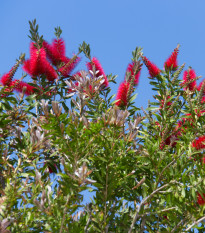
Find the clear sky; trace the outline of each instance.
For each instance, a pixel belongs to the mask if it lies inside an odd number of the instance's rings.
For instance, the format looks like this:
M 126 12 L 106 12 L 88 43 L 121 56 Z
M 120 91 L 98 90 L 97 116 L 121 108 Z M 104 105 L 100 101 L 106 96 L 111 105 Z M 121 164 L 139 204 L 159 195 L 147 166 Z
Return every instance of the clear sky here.
M 59 26 L 62 28 L 63 32 L 62 36 L 66 43 L 67 56 L 72 56 L 73 53 L 78 51 L 78 47 L 84 40 L 91 45 L 91 55 L 97 57 L 100 61 L 104 69 L 106 74 L 118 74 L 117 81 L 118 85 L 113 85 L 113 93 L 116 93 L 119 83 L 123 80 L 128 63 L 131 61 L 131 52 L 138 46 L 143 47 L 144 54 L 160 68 L 162 68 L 165 60 L 179 43 L 181 44 L 180 51 L 178 58 L 179 64 L 186 63 L 186 68 L 191 65 L 198 75 L 205 77 L 205 15 L 204 11 L 205 7 L 205 0 L 72 0 L 37 0 L 33 1 L 27 0 L 0 0 L 0 7 L 0 76 L 9 70 L 21 53 L 25 51 L 27 59 L 29 56 L 29 48 L 30 40 L 27 35 L 29 34 L 29 26 L 28 21 L 36 18 L 39 25 L 39 31 L 49 43 L 54 37 L 54 27 Z M 136 107 L 147 106 L 148 99 L 152 98 L 153 93 L 149 84 L 147 68 L 143 67 L 137 92 Z M 79 68 L 85 68 L 83 59 Z M 15 76 L 15 79 L 21 78 Z
M 66 50 L 68 56 L 72 56 L 73 53 L 78 51 L 79 44 L 85 41 L 91 45 L 91 55 L 97 57 L 100 61 L 104 69 L 106 74 L 118 74 L 117 81 L 118 85 L 112 86 L 114 94 L 117 90 L 117 87 L 124 77 L 126 68 L 131 59 L 131 53 L 137 45 L 143 47 L 144 54 L 161 69 L 165 60 L 179 43 L 181 44 L 180 51 L 178 58 L 179 64 L 186 63 L 186 68 L 191 65 L 198 75 L 205 77 L 205 72 L 204 68 L 205 62 L 205 13 L 204 15 L 205 4 L 204 0 L 111 0 L 72 0 L 37 0 L 33 1 L 27 0 L 20 0 L 16 1 L 8 0 L 0 0 L 0 22 L 1 26 L 0 47 L 0 75 L 8 71 L 19 56 L 21 52 L 25 52 L 28 59 L 29 55 L 29 46 L 30 40 L 27 35 L 29 34 L 29 26 L 28 21 L 36 18 L 39 25 L 40 34 L 43 34 L 45 39 L 49 42 L 54 38 L 54 27 L 59 26 L 62 28 L 63 32 L 62 36 L 66 42 Z M 147 101 L 152 98 L 153 93 L 149 84 L 147 68 L 143 67 L 137 92 L 138 96 L 136 100 L 137 107 L 147 106 Z M 83 59 L 79 68 L 85 68 Z M 21 77 L 14 77 L 17 79 Z

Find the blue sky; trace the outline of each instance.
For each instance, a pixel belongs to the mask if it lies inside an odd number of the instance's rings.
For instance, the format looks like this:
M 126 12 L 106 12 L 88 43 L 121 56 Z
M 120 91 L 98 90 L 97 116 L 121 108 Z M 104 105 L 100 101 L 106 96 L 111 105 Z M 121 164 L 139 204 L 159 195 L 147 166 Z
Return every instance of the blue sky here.
M 50 42 L 54 37 L 54 27 L 59 26 L 62 28 L 63 32 L 62 36 L 66 42 L 66 47 L 67 55 L 71 57 L 74 52 L 78 51 L 79 44 L 85 41 L 91 45 L 91 55 L 98 58 L 107 74 L 118 74 L 117 80 L 118 85 L 112 86 L 114 94 L 116 93 L 119 83 L 123 80 L 126 68 L 131 59 L 131 53 L 137 45 L 143 47 L 144 55 L 146 56 L 158 66 L 162 68 L 164 62 L 178 44 L 181 43 L 180 52 L 178 57 L 179 64 L 186 63 L 186 68 L 191 65 L 198 75 L 205 77 L 205 70 L 203 69 L 205 62 L 205 16 L 204 12 L 205 4 L 205 0 L 126 0 L 105 0 L 101 1 L 93 0 L 58 0 L 38 0 L 32 1 L 24 0 L 14 1 L 10 0 L 6 1 L 5 0 L 0 2 L 0 18 L 1 26 L 0 49 L 0 75 L 8 71 L 15 61 L 19 56 L 21 52 L 25 52 L 28 59 L 29 55 L 29 45 L 30 41 L 27 35 L 29 34 L 29 26 L 28 21 L 36 18 L 39 25 L 40 34 L 43 34 L 45 39 Z M 149 84 L 147 68 L 143 67 L 137 92 L 138 96 L 136 100 L 137 107 L 147 106 L 147 101 L 152 98 L 153 93 Z M 84 61 L 83 59 L 79 68 L 84 68 Z M 21 77 L 14 77 L 17 79 Z

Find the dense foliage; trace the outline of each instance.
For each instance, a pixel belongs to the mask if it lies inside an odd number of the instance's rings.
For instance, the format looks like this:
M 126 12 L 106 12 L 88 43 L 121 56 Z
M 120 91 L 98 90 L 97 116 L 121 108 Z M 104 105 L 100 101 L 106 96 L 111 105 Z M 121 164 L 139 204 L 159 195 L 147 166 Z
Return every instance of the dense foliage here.
M 141 48 L 137 48 L 133 53 L 133 57 L 127 68 L 124 80 L 120 85 L 114 100 L 108 83 L 115 83 L 116 76 L 106 75 L 98 59 L 91 56 L 90 47 L 84 42 L 80 45 L 78 53 L 71 58 L 66 57 L 65 43 L 61 36 L 62 31 L 59 27 L 55 29 L 55 38 L 50 45 L 39 33 L 35 20 L 30 23 L 30 58 L 26 60 L 23 53 L 10 71 L 1 77 L 0 126 L 0 167 L 1 188 L 0 205 L 1 232 L 126 232 L 194 232 L 194 228 L 204 233 L 205 207 L 205 158 L 203 154 L 205 147 L 205 107 L 205 82 L 203 81 L 197 86 L 198 77 L 190 66 L 181 77 L 185 64 L 179 66 L 177 60 L 179 45 L 165 62 L 163 70 L 159 68 L 144 56 Z M 155 102 L 149 102 L 146 110 L 135 107 L 134 93 L 138 83 L 143 62 L 148 69 L 150 84 L 155 92 Z M 73 73 L 74 69 L 80 61 L 80 54 L 87 58 L 87 69 Z M 22 68 L 25 72 L 19 80 L 14 79 L 16 70 Z M 29 74 L 31 82 L 27 84 L 23 79 Z M 84 196 L 90 196 L 90 202 L 86 204 Z

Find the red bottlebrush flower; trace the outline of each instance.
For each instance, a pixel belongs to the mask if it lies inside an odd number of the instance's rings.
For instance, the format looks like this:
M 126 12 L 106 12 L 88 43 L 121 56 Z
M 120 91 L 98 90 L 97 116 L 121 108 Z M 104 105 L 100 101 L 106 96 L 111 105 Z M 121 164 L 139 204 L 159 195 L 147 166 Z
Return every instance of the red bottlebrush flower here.
M 54 69 L 47 60 L 46 57 L 46 53 L 44 48 L 37 49 L 34 45 L 34 43 L 31 43 L 30 50 L 30 59 L 25 61 L 24 64 L 23 68 L 29 75 L 34 76 L 38 76 L 43 74 L 46 75 L 46 76 L 49 81 L 53 81 L 57 78 L 57 74 Z
M 135 70 L 134 69 L 135 63 L 133 62 L 129 64 L 127 68 L 126 73 L 131 73 L 131 78 L 130 78 L 131 80 L 134 75 Z M 140 69 L 137 73 L 136 75 L 135 73 L 134 82 L 134 86 L 138 85 L 139 81 L 140 72 L 141 68 Z
M 179 51 L 178 47 L 176 48 L 175 48 L 171 55 L 166 61 L 164 64 L 165 69 L 176 70 L 178 66 L 177 60 L 177 56 Z
M 150 76 L 153 78 L 159 75 L 160 74 L 160 70 L 156 65 L 151 62 L 144 56 L 143 55 L 142 59 L 144 63 L 148 69 Z
M 46 42 L 47 41 L 43 41 L 43 47 L 45 48 L 48 59 L 50 60 L 53 65 L 58 66 L 61 62 L 65 61 L 66 56 L 65 53 L 65 43 L 62 38 L 58 39 L 53 40 L 53 41 L 51 45 Z
M 173 132 L 173 135 L 172 135 L 168 137 L 163 141 L 161 141 L 160 146 L 161 151 L 163 149 L 165 145 L 169 145 L 167 146 L 171 145 L 173 149 L 176 145 L 177 143 L 178 138 L 177 140 L 177 137 L 180 136 L 180 132 Z M 162 134 L 161 135 L 162 137 Z
M 80 58 L 78 57 L 73 60 L 69 58 L 66 57 L 65 50 L 65 42 L 62 40 L 64 39 L 55 39 L 50 46 L 45 40 L 43 43 L 43 45 L 46 51 L 48 59 L 50 60 L 53 65 L 58 66 L 62 63 L 63 63 L 63 67 L 62 65 L 58 70 L 64 77 L 68 77 L 69 75 L 75 67 L 80 60 Z
M 167 215 L 164 215 L 163 218 L 167 220 L 168 220 L 168 219 Z
M 187 70 L 189 71 L 184 71 L 183 78 L 184 81 L 183 81 L 182 85 L 184 85 L 188 82 L 196 78 L 196 75 L 194 70 L 192 69 Z M 193 91 L 195 89 L 196 85 L 196 80 L 190 83 L 184 88 L 185 90 L 188 89 L 191 91 Z
M 200 91 L 202 87 L 203 83 L 204 81 L 205 83 L 205 78 L 199 85 L 197 88 L 198 91 Z M 204 86 L 203 95 L 205 95 L 205 88 Z
M 203 197 L 199 194 L 201 193 L 197 193 L 197 203 L 200 205 L 205 205 L 205 193 L 203 193 Z
M 10 72 L 8 73 L 3 75 L 1 79 L 1 83 L 5 86 L 10 86 L 12 80 L 12 76 L 11 76 Z
M 192 145 L 195 149 L 196 147 L 196 150 L 205 149 L 205 136 L 201 136 L 199 137 L 197 138 L 199 139 L 195 139 L 192 143 Z
M 79 76 L 81 77 L 82 75 L 81 76 L 81 71 L 79 71 L 74 74 L 72 76 L 71 80 L 76 80 L 76 77 Z
M 130 83 L 123 81 L 125 82 L 121 83 L 118 89 L 118 91 L 116 97 L 117 102 L 115 104 L 118 106 L 127 106 L 128 102 L 128 92 L 130 85 Z
M 160 122 L 155 122 L 155 126 L 156 125 L 159 127 L 161 127 L 159 123 Z
M 190 114 L 186 114 L 187 118 L 182 118 L 182 120 L 180 120 L 177 124 L 176 130 L 178 130 L 180 128 L 181 133 L 186 133 L 186 128 L 187 130 L 188 125 L 193 126 L 194 120 L 192 117 L 192 114 L 188 113 Z M 200 117 L 204 115 L 205 110 L 198 112 L 195 108 L 195 112 L 197 115 L 197 117 Z
M 15 71 L 14 73 L 13 67 L 9 72 L 3 75 L 1 79 L 1 83 L 5 86 L 10 86 L 11 82 L 12 82 L 12 78 L 13 78 Z
M 205 96 L 203 96 L 201 102 L 201 103 L 205 103 Z
M 63 62 L 64 62 L 64 65 L 60 68 L 58 70 L 62 75 L 64 77 L 68 77 L 69 75 L 76 66 L 80 60 L 80 59 L 81 58 L 77 57 L 73 60 L 66 57 Z
M 110 86 L 109 85 L 109 83 L 106 75 L 105 74 L 105 73 L 100 63 L 97 59 L 98 58 L 93 57 L 91 62 L 89 62 L 86 64 L 89 71 L 92 70 L 90 71 L 94 70 L 92 68 L 93 65 L 95 67 L 96 73 L 96 77 L 104 76 L 102 77 L 104 77 L 104 81 L 103 85 L 106 87 Z
M 53 173 L 57 173 L 57 165 L 50 162 L 44 162 L 44 166 L 47 166 L 48 170 L 50 174 Z
M 10 87 L 4 89 L 4 94 L 1 94 L 0 97 L 3 97 L 1 98 L 8 96 L 8 92 L 11 92 L 9 93 L 13 92 L 13 90 L 12 86 L 8 86 Z M 7 92 L 7 93 L 6 94 L 6 92 Z
M 53 173 L 57 173 L 57 165 L 55 163 L 54 166 L 51 167 L 51 165 L 48 165 L 48 169 L 50 174 Z
M 0 82 L 5 86 L 10 86 L 10 85 L 12 81 L 12 79 L 20 64 L 19 60 L 11 69 L 8 73 L 5 74 L 1 77 Z
M 11 84 L 12 87 L 13 85 L 14 89 L 15 90 L 21 93 L 23 92 L 23 89 L 25 89 L 25 93 L 26 95 L 30 95 L 34 93 L 34 91 L 35 87 L 32 86 L 27 83 L 26 83 L 22 81 L 14 80 Z

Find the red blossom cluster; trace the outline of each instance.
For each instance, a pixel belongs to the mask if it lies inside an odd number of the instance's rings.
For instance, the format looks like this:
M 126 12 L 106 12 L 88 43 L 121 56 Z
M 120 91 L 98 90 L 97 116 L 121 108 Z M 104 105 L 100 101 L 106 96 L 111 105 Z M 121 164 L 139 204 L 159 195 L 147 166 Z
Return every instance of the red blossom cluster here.
M 178 48 L 179 47 L 175 48 L 170 57 L 168 58 L 164 64 L 165 71 L 166 70 L 176 70 L 178 66 L 177 58 L 179 50 Z
M 177 125 L 173 129 L 170 136 L 166 136 L 162 142 L 161 140 L 160 146 L 161 151 L 163 149 L 165 145 L 171 145 L 173 149 L 176 145 L 177 141 L 182 134 L 186 133 L 186 128 L 187 130 L 188 124 L 193 127 L 193 123 L 194 121 L 191 114 L 190 113 L 185 115 L 187 116 L 186 118 L 182 118 L 182 120 L 178 121 Z M 196 148 L 197 150 L 204 149 L 205 149 L 205 136 L 202 136 L 192 142 L 192 146 Z M 199 118 L 200 117 L 203 116 L 205 112 L 205 110 L 197 112 L 199 111 L 195 110 L 195 112 Z M 160 130 L 162 128 L 158 122 L 155 122 L 156 126 L 159 127 Z M 162 137 L 164 133 L 162 131 L 161 136 Z M 205 160 L 205 156 L 203 159 Z
M 173 70 L 173 71 L 177 69 L 178 65 L 177 58 L 179 50 L 178 48 L 179 47 L 175 48 L 170 57 L 165 61 L 164 66 L 165 70 Z M 146 57 L 144 56 L 142 56 L 142 59 L 144 63 L 148 69 L 149 73 L 151 77 L 152 78 L 157 77 L 160 73 L 161 72 L 159 68 Z
M 110 86 L 109 85 L 109 83 L 106 75 L 105 74 L 105 73 L 100 63 L 97 58 L 93 57 L 91 61 L 92 62 L 89 62 L 86 64 L 89 71 L 93 71 L 93 66 L 95 71 L 95 76 L 97 77 L 101 77 L 101 75 L 104 79 L 103 85 L 106 87 Z
M 135 64 L 136 66 L 135 62 L 133 62 L 129 64 L 128 65 L 126 72 L 126 73 L 130 73 L 130 75 L 129 80 L 131 81 L 134 75 L 134 86 L 137 86 L 139 82 L 139 78 L 141 69 L 140 69 L 136 71 L 135 70 Z
M 203 198 L 200 194 L 201 193 L 197 193 L 197 203 L 200 205 L 205 205 L 205 194 L 203 194 Z
M 160 143 L 159 147 L 162 151 L 163 149 L 166 146 L 164 145 L 171 146 L 173 149 L 176 146 L 178 138 L 181 134 L 182 133 L 178 130 L 177 126 L 172 132 L 172 134 L 168 136 L 164 134 L 167 132 L 164 131 L 160 133 L 161 136 L 163 140 Z M 155 122 L 156 126 L 159 127 L 160 131 L 161 129 L 161 124 L 160 126 L 159 122 Z
M 66 58 L 65 49 L 65 42 L 63 41 L 64 40 L 60 38 L 58 39 L 53 40 L 52 44 L 48 44 L 45 40 L 43 43 L 43 47 L 45 48 L 48 60 L 55 66 L 56 66 L 58 71 L 65 77 L 68 77 L 72 71 L 76 66 L 80 60 L 80 58 L 76 56 L 75 55 L 72 59 L 67 57 Z
M 22 81 L 16 80 L 14 80 L 11 85 L 12 86 L 13 86 L 16 91 L 21 93 L 25 88 L 25 92 L 23 92 L 27 95 L 30 95 L 34 93 L 35 88 L 27 83 Z
M 203 87 L 204 89 L 202 92 L 202 96 L 201 103 L 204 103 L 205 101 L 205 86 L 204 87 L 203 86 L 204 81 L 205 83 L 205 78 L 199 85 L 197 88 L 198 91 L 201 91 L 202 87 Z
M 13 92 L 13 90 L 20 92 L 23 92 L 23 89 L 26 95 L 30 95 L 34 93 L 34 87 L 25 82 L 16 80 L 12 81 L 13 77 L 15 72 L 13 72 L 15 68 L 15 65 L 10 71 L 2 76 L 1 80 L 0 80 L 2 84 L 6 87 L 8 87 L 3 91 L 6 92 Z M 6 96 L 6 94 L 1 95 L 4 96 Z
M 30 59 L 25 60 L 23 63 L 23 70 L 30 75 L 34 79 L 38 76 L 44 75 L 48 80 L 49 82 L 53 82 L 54 80 L 58 78 L 58 72 L 64 77 L 68 77 L 79 61 L 80 59 L 79 57 L 75 56 L 71 58 L 66 57 L 65 52 L 65 42 L 61 39 L 54 39 L 51 45 L 44 41 L 42 47 L 32 42 L 30 46 Z M 35 92 L 35 88 L 27 83 L 25 82 L 16 80 L 12 81 L 14 75 L 18 67 L 14 66 L 10 71 L 2 76 L 0 80 L 3 85 L 7 87 L 4 91 L 11 92 L 15 90 L 19 92 L 23 92 L 27 95 L 31 95 Z M 53 66 L 57 67 L 55 70 Z
M 117 102 L 116 103 L 117 106 L 127 106 L 128 102 L 128 92 L 130 85 L 130 83 L 125 81 L 121 83 L 118 89 L 118 91 L 116 97 Z
M 183 86 L 185 85 L 184 89 L 186 90 L 189 89 L 190 91 L 194 91 L 196 87 L 196 79 L 195 81 L 196 76 L 195 71 L 193 69 L 189 69 L 186 72 L 185 70 L 183 76 L 183 80 L 184 80 L 182 84 Z
M 197 88 L 198 91 L 200 91 L 205 80 L 203 80 L 199 85 Z M 205 97 L 205 88 L 204 86 L 203 94 Z
M 30 76 L 35 77 L 39 76 L 44 74 L 49 81 L 54 81 L 57 77 L 57 73 L 46 58 L 46 52 L 44 48 L 37 48 L 35 44 L 33 43 L 31 43 L 30 50 L 30 59 L 26 60 L 24 63 L 23 68 Z
M 93 57 L 91 61 L 86 63 L 87 68 L 92 78 L 102 78 L 103 81 L 102 86 L 106 88 L 107 87 L 109 86 L 109 82 L 105 73 L 99 61 L 96 57 Z M 79 86 L 79 82 L 77 81 L 75 81 L 77 77 L 82 77 L 82 74 L 79 70 L 78 72 L 72 75 L 71 79 L 76 82 L 73 84 L 77 87 Z M 95 92 L 94 87 L 91 85 L 87 88 L 85 86 L 84 91 L 86 93 L 94 94 Z M 76 92 L 75 88 L 69 88 L 68 91 L 68 93 Z
M 66 59 L 65 48 L 65 42 L 61 38 L 59 39 L 54 39 L 52 43 L 52 44 L 47 43 L 49 42 L 43 41 L 43 47 L 45 48 L 47 55 L 48 60 L 55 66 L 59 66 L 63 61 L 64 63 Z
M 195 149 L 196 147 L 196 151 L 197 150 L 205 149 L 205 136 L 201 136 L 199 137 L 192 142 L 192 145 Z
M 192 147 L 194 147 L 197 151 L 200 150 L 205 149 L 205 136 L 200 136 L 192 142 Z M 203 198 L 198 192 L 197 194 L 197 201 L 199 205 L 205 205 L 205 193 L 203 193 Z M 203 156 L 202 159 L 202 164 L 205 164 L 205 156 Z
M 129 98 L 128 93 L 130 87 L 130 83 L 131 83 L 133 79 L 133 86 L 137 86 L 139 82 L 139 78 L 141 69 L 141 67 L 137 69 L 136 68 L 136 64 L 133 60 L 133 62 L 129 63 L 127 68 L 125 78 L 123 82 L 120 85 L 117 92 L 116 99 L 117 100 L 115 104 L 118 106 L 127 106 Z M 129 75 L 129 76 L 126 80 L 126 76 Z
M 14 73 L 15 68 L 14 67 L 16 66 L 12 67 L 10 71 L 2 76 L 1 81 L 1 83 L 5 86 L 10 86 L 12 81 L 12 79 L 14 75 L 15 71 Z
M 152 78 L 156 77 L 160 74 L 160 70 L 155 64 L 148 60 L 149 59 L 144 56 L 142 56 L 142 59 L 145 65 L 148 69 L 149 73 L 151 77 Z

